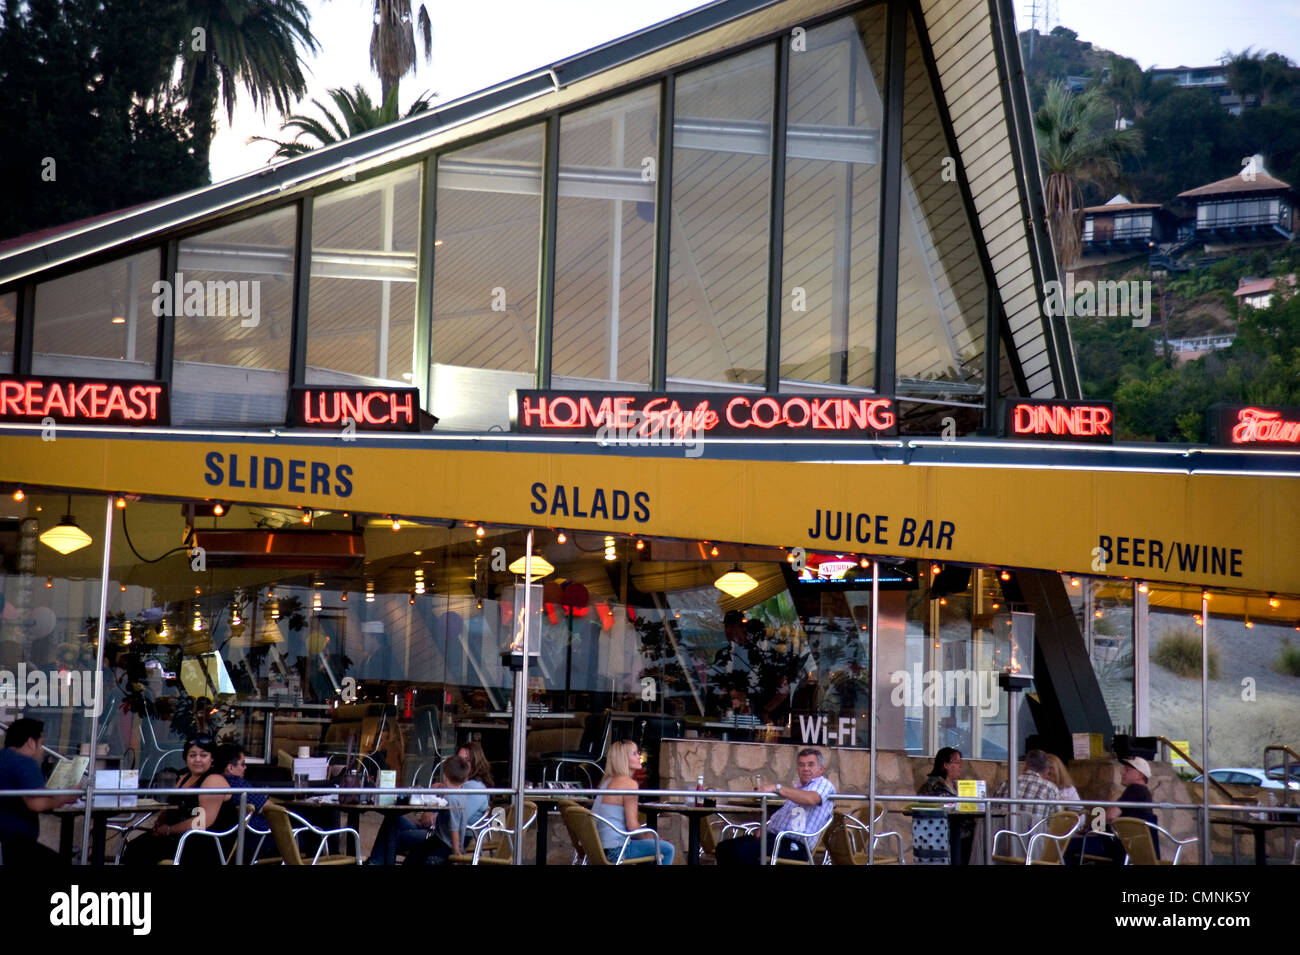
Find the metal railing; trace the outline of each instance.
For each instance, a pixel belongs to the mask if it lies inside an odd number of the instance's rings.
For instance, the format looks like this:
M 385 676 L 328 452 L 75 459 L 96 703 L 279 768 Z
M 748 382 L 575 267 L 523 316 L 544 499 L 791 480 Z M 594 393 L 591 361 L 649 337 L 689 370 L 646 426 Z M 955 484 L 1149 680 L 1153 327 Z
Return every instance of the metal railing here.
M 1042 806 L 1062 810 L 1091 812 L 1096 809 L 1123 808 L 1196 813 L 1202 827 L 1207 825 L 1202 813 L 1258 815 L 1262 807 L 1255 805 L 1160 802 L 1142 803 L 1087 799 L 1035 799 L 1017 796 L 921 796 L 909 794 L 874 794 L 874 803 L 915 805 L 939 808 L 958 803 L 977 804 L 980 808 L 971 816 L 985 822 L 984 862 L 992 863 L 992 825 L 997 807 L 1009 807 L 1004 815 L 1023 812 L 1024 806 Z M 214 787 L 201 790 L 202 794 L 239 796 L 239 819 L 234 864 L 242 864 L 249 817 L 248 797 L 255 794 L 286 798 L 331 795 L 340 797 L 339 801 L 321 802 L 320 808 L 361 813 L 376 807 L 372 803 L 350 801 L 355 797 L 467 794 L 508 797 L 517 795 L 520 790 L 508 788 L 350 787 L 318 786 L 304 788 L 271 786 L 263 787 Z M 538 802 L 554 802 L 568 798 L 601 796 L 676 797 L 687 799 L 742 799 L 756 804 L 760 831 L 767 832 L 771 802 L 786 802 L 782 796 L 743 790 L 551 788 L 524 787 L 523 798 Z M 123 813 L 164 811 L 169 807 L 93 806 L 94 797 L 163 797 L 173 795 L 198 796 L 195 787 L 156 789 L 96 789 L 90 792 L 91 800 L 84 808 L 88 817 L 92 809 L 116 809 Z M 0 797 L 88 795 L 84 789 L 0 790 Z M 833 802 L 871 803 L 873 797 L 867 793 L 836 793 L 830 797 Z M 1300 822 L 1300 807 L 1264 807 L 1270 815 Z M 1210 845 L 1198 845 L 1203 866 L 1212 863 L 1212 854 Z M 766 840 L 760 839 L 760 861 L 767 862 Z M 868 840 L 868 863 L 874 863 L 874 845 Z M 90 847 L 83 842 L 81 857 L 84 866 Z M 410 812 L 422 811 L 421 805 L 410 805 Z M 1219 819 L 1214 824 L 1231 824 Z

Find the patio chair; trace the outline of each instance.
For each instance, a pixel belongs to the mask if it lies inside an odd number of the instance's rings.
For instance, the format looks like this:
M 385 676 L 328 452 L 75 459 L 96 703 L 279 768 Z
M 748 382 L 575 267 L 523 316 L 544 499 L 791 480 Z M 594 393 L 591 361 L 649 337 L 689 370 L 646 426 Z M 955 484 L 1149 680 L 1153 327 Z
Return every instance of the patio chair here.
M 604 713 L 587 715 L 583 736 L 576 750 L 564 752 L 552 752 L 543 755 L 543 766 L 542 785 L 546 787 L 549 773 L 551 781 L 558 783 L 565 766 L 577 766 L 586 777 L 587 788 L 592 788 L 594 784 L 590 769 L 595 768 L 598 780 L 605 770 L 603 764 L 611 738 L 613 723 L 611 711 L 605 709 Z
M 438 711 L 433 707 L 427 707 L 421 711 L 414 725 L 417 751 L 421 758 L 412 777 L 412 787 L 432 786 L 443 763 L 449 758 L 449 754 L 443 753 L 439 744 Z
M 768 858 L 768 865 L 810 865 L 814 864 L 824 836 L 834 820 L 834 812 L 816 832 L 807 833 L 799 830 L 783 830 L 777 833 L 773 841 L 773 851 Z M 779 854 L 783 839 L 788 841 L 784 844 L 788 846 L 796 840 L 803 844 L 808 854 L 808 859 L 797 859 L 784 857 Z
M 348 865 L 361 863 L 360 834 L 353 828 L 320 829 L 301 817 L 279 806 L 268 802 L 261 810 L 267 821 L 284 865 Z M 354 838 L 355 855 L 341 854 L 325 854 L 329 835 L 350 835 Z M 298 834 L 309 831 L 320 837 L 320 843 L 310 863 L 304 862 L 297 843 Z
M 658 833 L 649 828 L 639 828 L 629 832 L 611 824 L 595 815 L 592 811 L 577 805 L 564 807 L 563 814 L 567 826 L 586 858 L 584 864 L 603 865 L 657 864 L 660 851 Z M 655 844 L 655 855 L 626 859 L 624 855 L 631 839 L 643 833 L 653 834 Z M 602 823 L 623 838 L 616 859 L 610 861 L 602 844 L 599 827 Z
M 1197 837 L 1180 840 L 1158 825 L 1143 819 L 1132 817 L 1119 817 L 1111 821 L 1111 826 L 1123 845 L 1126 855 L 1125 864 L 1138 865 L 1177 865 L 1183 848 L 1198 841 Z M 1163 834 L 1177 845 L 1173 860 L 1159 859 L 1156 855 L 1156 846 L 1157 834 Z
M 484 865 L 510 865 L 513 861 L 514 830 L 509 823 L 515 818 L 509 807 L 498 807 L 484 817 L 475 836 L 473 851 L 451 855 L 448 860 L 455 864 Z M 527 830 L 537 818 L 537 804 L 531 801 L 524 801 L 525 813 L 523 831 Z
M 160 860 L 160 865 L 180 865 L 187 841 L 193 839 L 198 840 L 207 839 L 211 840 L 220 865 L 227 865 L 232 861 L 236 852 L 236 844 L 232 842 L 228 850 L 221 840 L 237 835 L 241 824 L 237 823 L 225 831 L 216 831 L 204 829 L 191 829 L 182 833 L 172 860 Z M 250 811 L 245 819 L 245 825 L 248 819 L 254 813 Z
M 832 865 L 867 865 L 869 857 L 868 846 L 874 846 L 888 839 L 897 840 L 897 855 L 874 854 L 876 865 L 899 864 L 904 863 L 901 834 L 894 832 L 880 832 L 887 809 L 882 808 L 877 815 L 873 825 L 868 825 L 859 814 L 867 814 L 868 808 L 862 807 L 851 813 L 835 812 L 831 826 L 826 835 L 826 843 Z
M 1030 838 L 1024 863 L 1028 865 L 1064 865 L 1065 850 L 1073 836 L 1084 824 L 1085 816 L 1081 813 L 1069 811 L 1060 811 L 1052 815 L 1047 821 L 1045 829 L 1037 833 Z

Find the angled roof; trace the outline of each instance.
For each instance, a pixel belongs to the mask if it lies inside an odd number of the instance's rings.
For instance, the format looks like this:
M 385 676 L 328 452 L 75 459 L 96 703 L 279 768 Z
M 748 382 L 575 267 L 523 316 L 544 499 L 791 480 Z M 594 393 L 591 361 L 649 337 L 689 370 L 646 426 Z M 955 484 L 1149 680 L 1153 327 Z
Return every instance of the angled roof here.
M 1243 179 L 1241 175 L 1237 174 L 1215 182 L 1177 194 L 1179 198 L 1193 198 L 1246 193 L 1291 190 L 1291 185 L 1262 172 L 1258 172 L 1249 180 Z
M 593 97 L 657 78 L 668 70 L 781 33 L 817 18 L 862 7 L 844 0 L 721 0 L 715 3 L 375 131 L 207 187 L 0 244 L 0 287 L 126 244 L 149 244 L 168 234 L 338 182 L 343 171 L 359 174 L 421 158 L 471 137 L 540 118 Z M 1047 229 L 1039 168 L 1011 0 L 919 0 L 922 55 L 937 81 L 936 96 L 951 125 L 951 146 L 964 171 L 972 217 L 1004 310 L 1008 349 L 1017 368 L 1019 391 L 1033 397 L 1078 397 L 1078 377 L 1065 318 L 1045 316 L 1040 290 L 1059 275 Z

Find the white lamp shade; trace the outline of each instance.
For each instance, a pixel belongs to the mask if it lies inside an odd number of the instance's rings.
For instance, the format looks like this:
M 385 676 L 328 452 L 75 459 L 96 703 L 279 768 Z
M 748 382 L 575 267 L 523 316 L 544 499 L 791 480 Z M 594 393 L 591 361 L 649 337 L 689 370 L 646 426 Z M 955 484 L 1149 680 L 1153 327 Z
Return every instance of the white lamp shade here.
M 739 597 L 755 589 L 758 585 L 758 580 L 741 570 L 735 565 L 732 570 L 718 578 L 714 583 L 715 587 L 732 598 Z
M 41 542 L 64 555 L 74 552 L 92 543 L 92 537 L 78 526 L 72 515 L 65 515 L 60 523 L 42 533 L 40 537 Z
M 554 572 L 555 567 L 541 555 L 534 553 L 531 559 L 531 570 L 530 581 L 542 578 Z M 521 556 L 509 565 L 509 571 L 519 577 L 525 574 L 525 558 Z

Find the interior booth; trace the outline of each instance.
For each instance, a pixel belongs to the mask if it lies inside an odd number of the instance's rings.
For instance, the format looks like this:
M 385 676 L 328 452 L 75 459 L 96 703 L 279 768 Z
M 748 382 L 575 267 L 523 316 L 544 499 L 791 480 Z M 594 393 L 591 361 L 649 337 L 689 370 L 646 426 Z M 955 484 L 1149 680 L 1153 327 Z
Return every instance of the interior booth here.
M 469 97 L 226 183 L 0 244 L 0 684 L 15 687 L 0 715 L 40 714 L 54 754 L 86 753 L 149 784 L 176 771 L 184 738 L 200 731 L 240 741 L 267 779 L 303 754 L 339 768 L 352 757 L 372 776 L 425 787 L 459 742 L 480 740 L 500 783 L 583 784 L 596 780 L 609 740 L 633 738 L 647 755 L 646 785 L 753 789 L 753 775 L 792 779 L 797 748 L 818 745 L 841 792 L 914 793 L 937 749 L 956 746 L 992 789 L 1028 741 L 1078 759 L 1080 788 L 1091 799 L 1110 794 L 1115 737 L 1167 737 L 1203 768 L 1262 765 L 1297 743 L 1300 501 L 1292 409 L 1226 408 L 1212 413 L 1204 445 L 1161 446 L 1115 441 L 1114 406 L 1082 395 L 1066 321 L 1043 292 L 1059 280 L 1034 172 L 1038 166 L 1009 1 L 753 2 L 714 4 Z M 525 624 L 537 647 L 520 715 L 502 651 Z M 1187 803 L 1189 767 L 1161 749 L 1157 797 Z M 1032 663 L 1033 685 L 1010 701 L 997 675 Z M 1033 660 L 1009 657 L 1007 630 L 1033 632 Z M 526 752 L 513 760 L 509 735 L 526 718 Z

